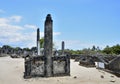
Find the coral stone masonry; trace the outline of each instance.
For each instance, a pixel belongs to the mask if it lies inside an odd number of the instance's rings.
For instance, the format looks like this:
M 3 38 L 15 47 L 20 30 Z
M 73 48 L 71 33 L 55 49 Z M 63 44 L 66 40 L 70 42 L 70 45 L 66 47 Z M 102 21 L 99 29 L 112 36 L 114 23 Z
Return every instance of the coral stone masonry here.
M 69 76 L 70 74 L 70 56 L 64 54 L 64 42 L 62 42 L 63 46 L 62 44 L 62 53 L 63 51 L 62 55 L 56 56 L 53 55 L 53 21 L 50 14 L 48 14 L 45 21 L 44 28 L 44 54 L 42 55 L 38 52 L 40 52 L 40 46 L 38 44 L 40 44 L 39 41 L 39 29 L 37 29 L 37 49 L 38 54 L 35 56 L 31 56 L 29 55 L 25 57 L 25 67 L 24 78 L 39 77 L 46 77 L 61 76 Z

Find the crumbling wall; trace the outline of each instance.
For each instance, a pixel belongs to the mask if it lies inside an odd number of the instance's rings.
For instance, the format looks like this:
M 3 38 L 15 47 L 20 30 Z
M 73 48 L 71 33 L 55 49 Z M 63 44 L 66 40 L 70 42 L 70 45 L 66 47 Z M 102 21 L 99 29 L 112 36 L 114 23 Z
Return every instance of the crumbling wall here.
M 65 65 L 65 61 L 53 61 L 53 74 L 60 74 L 65 73 L 65 68 L 64 70 Z
M 46 58 L 45 60 L 45 56 L 39 56 L 37 57 L 26 57 L 25 60 L 25 67 L 24 78 L 39 77 L 46 77 L 45 62 Z M 52 71 L 52 76 L 63 76 L 70 75 L 70 57 L 68 56 L 59 56 L 55 57 L 52 57 L 52 67 L 51 65 Z
M 31 68 L 31 76 L 44 76 L 44 68 L 45 70 L 44 65 L 44 61 L 40 60 L 38 61 L 36 61 L 31 64 L 32 65 Z
M 61 56 L 57 57 L 53 57 L 53 75 L 55 76 L 59 76 L 70 75 L 70 57 L 68 56 Z
M 109 70 L 118 71 L 120 72 L 120 57 L 117 57 L 111 61 L 108 65 L 107 67 Z

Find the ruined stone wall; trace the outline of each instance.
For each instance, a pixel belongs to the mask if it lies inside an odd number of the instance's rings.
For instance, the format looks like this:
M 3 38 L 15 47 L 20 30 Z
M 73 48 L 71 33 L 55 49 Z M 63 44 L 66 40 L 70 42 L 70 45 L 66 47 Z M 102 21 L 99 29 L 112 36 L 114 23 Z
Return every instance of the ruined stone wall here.
M 53 61 L 53 74 L 60 74 L 65 73 L 65 68 L 64 70 L 65 66 L 65 61 L 61 61 L 57 60 L 59 61 Z
M 43 57 L 37 58 L 39 57 L 35 58 L 32 60 L 31 61 L 31 76 L 44 76 L 45 67 L 43 66 L 45 66 L 44 63 Z
M 45 63 L 45 59 L 46 60 L 44 56 L 40 56 L 38 57 L 26 57 L 25 60 L 25 67 L 24 78 L 39 77 L 46 77 Z M 52 67 L 51 65 L 52 71 L 52 76 L 63 76 L 70 75 L 70 57 L 68 56 L 61 56 L 57 57 L 52 57 Z
M 117 57 L 114 59 L 109 63 L 107 68 L 110 70 L 117 71 L 119 71 L 120 73 L 120 57 Z
M 51 58 L 53 59 L 53 76 L 61 76 L 70 75 L 70 57 L 68 56 L 58 56 L 60 57 L 55 57 Z

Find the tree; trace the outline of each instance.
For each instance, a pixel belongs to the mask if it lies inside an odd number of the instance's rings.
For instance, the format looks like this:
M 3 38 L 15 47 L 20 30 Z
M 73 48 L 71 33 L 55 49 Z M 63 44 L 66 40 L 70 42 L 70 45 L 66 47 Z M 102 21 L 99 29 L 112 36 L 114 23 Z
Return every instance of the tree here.
M 91 50 L 88 48 L 89 49 L 85 48 L 82 50 L 82 54 L 89 55 L 91 54 Z
M 96 49 L 95 45 L 93 45 L 92 50 L 93 51 L 97 50 Z
M 40 40 L 40 48 L 44 48 L 44 39 L 43 36 Z
M 103 53 L 109 54 L 112 54 L 112 50 L 108 45 L 104 48 Z
M 40 40 L 40 48 L 44 48 L 44 38 L 43 36 Z M 53 49 L 55 45 L 53 42 Z
M 31 51 L 36 51 L 37 49 L 37 47 L 33 47 L 32 46 Z
M 118 44 L 116 45 L 111 47 L 107 46 L 104 48 L 103 52 L 107 54 L 114 54 L 119 55 L 120 53 L 120 45 Z
M 23 50 L 27 51 L 31 51 L 30 50 L 29 48 L 23 48 Z
M 118 44 L 112 47 L 112 49 L 113 53 L 117 55 L 119 55 L 120 53 L 120 45 Z

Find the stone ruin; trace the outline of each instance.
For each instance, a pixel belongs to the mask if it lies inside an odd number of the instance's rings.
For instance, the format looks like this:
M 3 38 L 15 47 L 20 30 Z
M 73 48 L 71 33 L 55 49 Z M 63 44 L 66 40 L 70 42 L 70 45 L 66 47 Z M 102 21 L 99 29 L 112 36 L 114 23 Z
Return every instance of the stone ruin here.
M 64 42 L 62 42 L 62 54 L 57 56 L 55 55 L 53 55 L 53 27 L 52 29 L 53 25 L 53 21 L 50 14 L 48 14 L 45 21 L 44 30 L 44 46 L 43 55 L 40 51 L 40 42 L 39 29 L 37 29 L 37 55 L 35 56 L 29 56 L 29 55 L 25 57 L 25 67 L 24 78 L 39 77 L 46 77 L 61 76 L 69 76 L 70 74 L 70 56 L 64 54 Z
M 37 47 L 32 47 L 31 49 L 27 48 L 13 47 L 12 47 L 8 45 L 2 45 L 4 46 L 0 47 L 0 57 L 10 56 L 12 58 L 23 58 L 28 55 L 33 55 L 31 56 L 36 55 L 37 55 Z
M 82 54 L 78 55 L 72 55 L 70 56 L 72 60 L 73 59 L 76 61 L 74 62 L 79 62 L 80 67 L 81 66 L 88 67 L 96 67 L 97 69 L 101 69 L 113 74 L 119 77 L 120 77 L 120 56 L 114 55 L 87 55 Z

